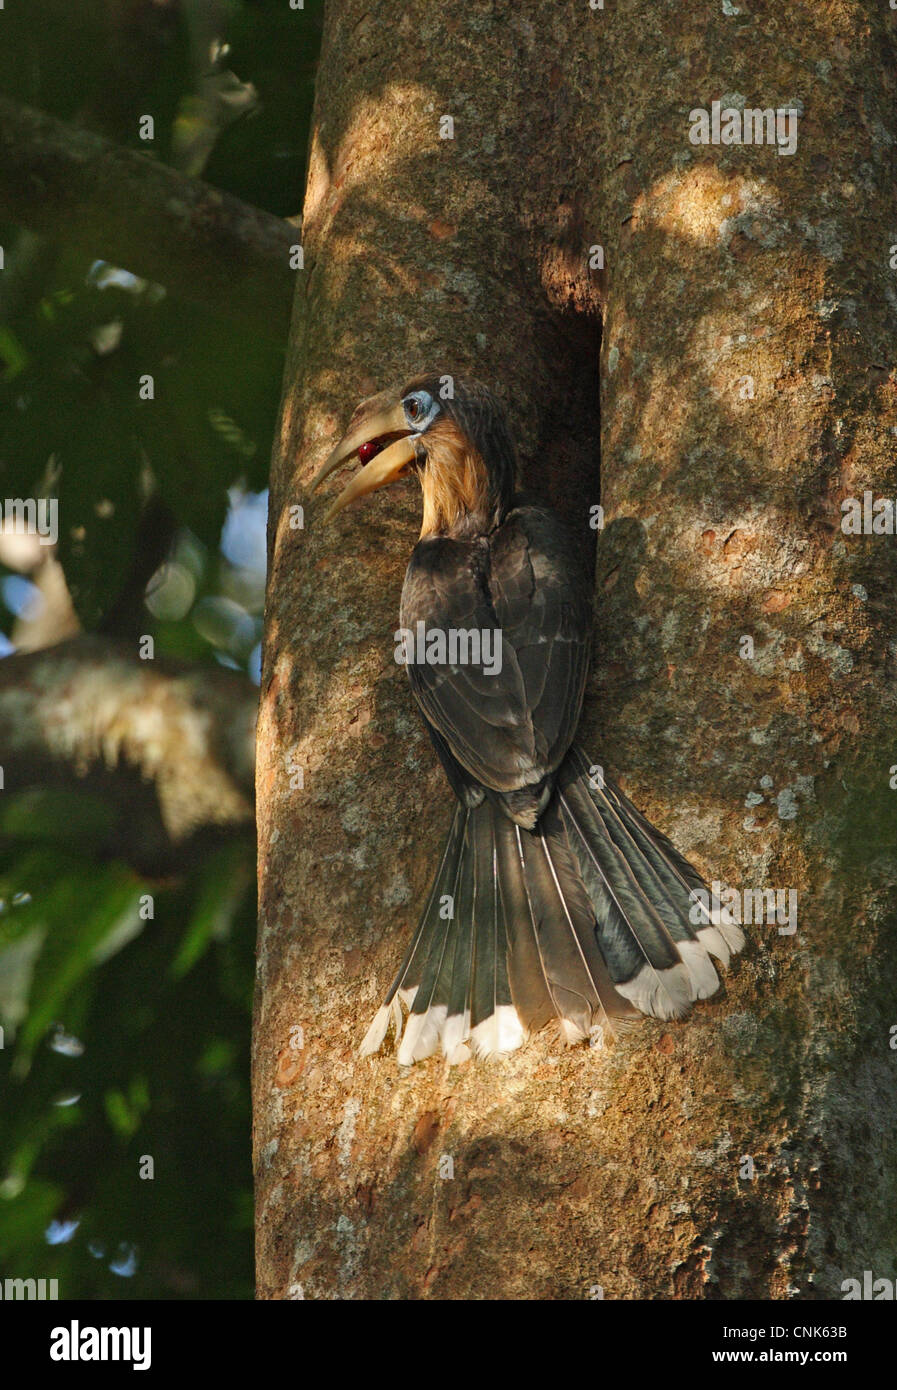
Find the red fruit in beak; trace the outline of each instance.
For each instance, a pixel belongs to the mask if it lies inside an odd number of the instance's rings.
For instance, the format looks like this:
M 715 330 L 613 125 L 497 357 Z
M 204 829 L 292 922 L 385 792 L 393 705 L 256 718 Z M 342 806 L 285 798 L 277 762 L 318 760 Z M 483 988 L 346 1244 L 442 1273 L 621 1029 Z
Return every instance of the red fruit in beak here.
M 361 444 L 357 450 L 358 458 L 363 465 L 384 449 L 386 443 L 381 439 L 375 439 Z

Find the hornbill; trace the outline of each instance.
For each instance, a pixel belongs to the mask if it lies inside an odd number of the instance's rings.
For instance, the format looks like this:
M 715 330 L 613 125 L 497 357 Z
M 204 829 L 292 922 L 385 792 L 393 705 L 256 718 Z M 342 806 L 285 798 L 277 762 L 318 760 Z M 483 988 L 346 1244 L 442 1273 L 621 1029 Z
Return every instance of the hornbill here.
M 441 1049 L 450 1062 L 514 1051 L 531 1032 L 557 1017 L 564 1039 L 601 1041 L 638 1012 L 665 1019 L 684 1016 L 694 1000 L 712 995 L 720 984 L 710 955 L 727 965 L 744 936 L 725 911 L 709 910 L 701 876 L 574 744 L 586 684 L 592 623 L 590 592 L 569 530 L 555 513 L 519 494 L 517 454 L 503 410 L 491 390 L 476 382 L 427 373 L 413 377 L 399 394 L 385 392 L 361 404 L 311 487 L 356 457 L 364 464 L 329 508 L 326 520 L 355 500 L 413 472 L 423 492 L 423 526 L 406 571 L 400 606 L 401 631 L 427 637 L 404 648 L 411 687 L 458 803 L 430 894 L 405 958 L 360 1047 L 363 1056 L 379 1049 L 392 1019 L 398 1037 L 402 1029 L 401 1000 L 409 1010 L 397 1057 L 405 1065 Z M 498 660 L 463 661 L 461 646 L 429 638 L 493 633 Z

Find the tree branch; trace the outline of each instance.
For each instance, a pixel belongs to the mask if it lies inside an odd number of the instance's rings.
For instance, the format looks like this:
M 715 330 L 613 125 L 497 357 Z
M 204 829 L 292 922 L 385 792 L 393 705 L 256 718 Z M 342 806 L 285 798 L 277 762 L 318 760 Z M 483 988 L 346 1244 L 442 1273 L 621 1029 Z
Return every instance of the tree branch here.
M 88 256 L 105 259 L 164 285 L 173 294 L 231 317 L 251 320 L 255 331 L 286 338 L 295 276 L 289 267 L 289 248 L 300 239 L 295 226 L 142 154 L 119 147 L 92 132 L 65 124 L 43 113 L 0 97 L 0 216 L 39 233 L 64 238 Z
M 110 803 L 115 814 L 109 850 L 152 872 L 169 872 L 194 856 L 201 841 L 246 830 L 253 822 L 254 738 L 257 692 L 246 677 L 209 667 L 179 667 L 167 661 L 145 661 L 96 637 L 81 636 L 57 646 L 0 661 L 0 759 L 6 796 L 35 787 L 70 786 L 92 791 Z

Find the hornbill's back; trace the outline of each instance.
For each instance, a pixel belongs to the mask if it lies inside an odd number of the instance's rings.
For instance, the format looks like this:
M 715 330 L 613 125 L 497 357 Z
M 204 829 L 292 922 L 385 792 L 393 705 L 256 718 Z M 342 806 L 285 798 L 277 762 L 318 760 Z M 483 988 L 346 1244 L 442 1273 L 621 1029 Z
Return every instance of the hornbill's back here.
M 424 529 L 407 568 L 401 603 L 401 623 L 410 683 L 458 803 L 426 906 L 404 960 L 361 1046 L 364 1054 L 379 1049 L 392 1019 L 400 1032 L 403 1002 L 409 1010 L 397 1057 L 409 1064 L 441 1048 L 450 1061 L 513 1050 L 533 1031 L 556 1017 L 568 1042 L 612 1033 L 619 1021 L 640 1011 L 662 1018 L 677 1018 L 719 986 L 711 954 L 724 963 L 742 946 L 741 932 L 723 913 L 704 910 L 700 876 L 574 744 L 588 669 L 591 626 L 590 590 L 575 560 L 575 539 L 552 511 L 526 503 L 516 492 L 516 457 L 496 398 L 479 384 L 454 382 L 454 396 L 439 399 L 439 376 L 415 378 L 388 409 L 382 397 L 360 407 L 360 422 L 334 451 L 317 481 L 357 451 L 366 463 L 331 510 L 413 468 L 424 492 Z

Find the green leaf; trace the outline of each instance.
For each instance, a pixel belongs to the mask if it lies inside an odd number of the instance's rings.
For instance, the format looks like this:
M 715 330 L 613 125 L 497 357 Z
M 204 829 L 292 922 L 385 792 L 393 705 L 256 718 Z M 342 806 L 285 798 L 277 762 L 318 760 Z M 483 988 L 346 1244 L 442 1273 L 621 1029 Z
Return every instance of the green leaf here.
M 171 976 L 177 980 L 185 976 L 206 951 L 212 939 L 226 935 L 251 881 L 251 867 L 243 844 L 235 844 L 224 847 L 211 856 L 203 866 L 199 880 L 199 889 L 191 922 L 171 966 Z
M 58 853 L 52 857 L 53 868 L 45 862 L 40 876 L 35 870 L 51 856 L 30 856 L 27 876 L 14 874 L 4 876 L 7 885 L 21 884 L 32 895 L 29 902 L 0 919 L 0 946 L 38 927 L 47 933 L 35 966 L 28 1012 L 19 1037 L 19 1064 L 24 1066 L 46 1030 L 64 1013 L 65 1000 L 117 934 L 123 943 L 141 929 L 138 907 L 143 885 L 121 864 L 92 865 L 79 860 L 60 865 Z
M 0 807 L 0 833 L 25 840 L 52 842 L 61 846 L 74 847 L 84 850 L 96 847 L 106 842 L 114 822 L 114 813 L 111 806 L 82 789 L 72 790 L 46 787 L 29 789 L 5 799 Z
M 30 360 L 28 352 L 13 331 L 7 327 L 0 326 L 0 359 L 5 364 L 4 381 L 11 381 L 25 370 Z
M 10 1199 L 4 1197 L 2 1184 L 0 1187 L 0 1251 L 6 1264 L 7 1271 L 11 1273 L 11 1261 L 14 1257 L 27 1254 L 42 1242 L 46 1228 L 57 1212 L 63 1199 L 63 1191 L 57 1184 L 36 1180 L 27 1184 L 23 1191 Z
M 107 1090 L 104 1096 L 104 1105 L 108 1119 L 114 1130 L 125 1139 L 132 1137 L 139 1128 L 143 1117 L 150 1107 L 149 1091 L 145 1077 L 138 1075 L 131 1079 L 127 1095 L 118 1089 Z

